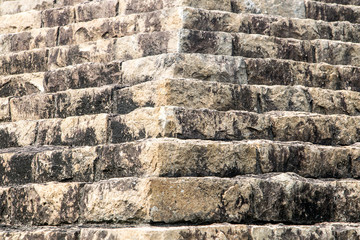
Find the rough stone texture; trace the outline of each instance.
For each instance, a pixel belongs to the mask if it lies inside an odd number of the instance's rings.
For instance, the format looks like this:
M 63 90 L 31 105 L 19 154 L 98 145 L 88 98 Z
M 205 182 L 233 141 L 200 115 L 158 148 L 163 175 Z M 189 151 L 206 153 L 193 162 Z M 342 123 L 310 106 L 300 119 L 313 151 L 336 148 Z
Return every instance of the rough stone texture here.
M 0 148 L 19 147 L 33 145 L 73 145 L 78 146 L 104 144 L 109 142 L 116 143 L 155 137 L 176 137 L 184 139 L 192 138 L 220 140 L 266 139 L 284 141 L 302 141 L 328 145 L 349 145 L 359 141 L 359 118 L 355 116 L 339 115 L 326 115 L 298 112 L 271 112 L 262 114 L 240 111 L 231 111 L 225 112 L 206 109 L 189 109 L 177 107 L 158 107 L 154 108 L 139 108 L 128 114 L 112 116 L 107 114 L 89 115 L 59 119 L 53 119 L 26 121 L 19 121 L 11 123 L 4 123 L 0 125 L 0 137 L 7 140 L 1 142 Z
M 309 0 L 305 2 L 306 6 L 306 18 L 310 18 L 332 22 L 335 21 L 348 21 L 354 23 L 360 23 L 360 6 L 356 6 L 348 5 L 350 6 L 343 5 L 331 4 L 327 4 L 315 1 L 309 1 Z
M 29 186 L 11 188 L 9 192 L 11 203 L 7 203 L 11 205 L 11 224 L 16 224 L 49 225 L 57 225 L 61 223 L 73 223 L 79 218 L 79 189 L 81 185 L 77 183 L 54 183 L 47 185 L 27 185 Z
M 93 41 L 105 38 L 121 37 L 139 33 L 159 31 L 169 31 L 181 29 L 182 23 L 182 15 L 181 8 L 171 8 L 173 9 L 159 10 L 154 12 L 126 15 L 122 15 L 112 18 L 103 18 L 92 21 L 91 23 L 83 22 L 68 25 L 60 28 L 59 31 L 59 35 L 58 44 L 60 45 L 79 44 L 88 41 Z
M 0 20 L 1 24 L 0 29 L 0 34 L 12 33 L 17 32 L 28 31 L 26 30 L 36 29 L 41 27 L 41 17 L 38 11 L 27 11 L 29 12 L 25 12 L 12 15 L 6 15 L 0 16 Z
M 12 121 L 54 118 L 63 118 L 82 115 L 103 113 L 126 114 L 140 107 L 177 106 L 191 108 L 205 108 L 223 111 L 234 110 L 241 110 L 260 113 L 272 111 L 294 111 L 311 112 L 325 114 L 343 114 L 359 116 L 360 93 L 349 91 L 336 91 L 314 88 L 275 86 L 270 87 L 264 86 L 243 85 L 207 82 L 187 79 L 167 79 L 149 82 L 122 89 L 116 85 L 97 88 L 91 88 L 46 94 L 29 95 L 19 98 L 0 98 L 3 110 L 0 114 L 0 121 Z
M 44 78 L 44 87 L 46 92 L 52 92 L 63 91 L 69 89 L 75 89 L 91 87 L 99 87 L 105 85 L 116 83 L 121 79 L 121 68 L 122 62 L 116 61 L 105 64 L 97 63 L 87 63 L 49 71 L 46 72 Z
M 333 3 L 345 5 L 360 5 L 360 1 L 358 0 L 315 0 L 317 1 L 327 3 Z
M 66 90 L 70 88 L 77 89 L 77 88 L 96 87 L 108 84 L 116 83 L 121 86 L 129 86 L 147 81 L 169 78 L 191 78 L 209 81 L 213 81 L 244 84 L 281 85 L 301 85 L 311 87 L 315 87 L 326 88 L 336 90 L 347 90 L 360 91 L 359 81 L 357 81 L 357 74 L 360 68 L 349 66 L 335 66 L 323 63 L 315 64 L 276 59 L 256 59 L 252 58 L 248 59 L 240 57 L 207 55 L 199 54 L 162 54 L 162 55 L 146 57 L 122 62 L 113 62 L 108 64 L 90 63 L 58 69 L 46 72 L 45 77 L 45 83 L 44 87 L 46 91 L 51 92 Z
M 278 0 L 265 1 L 257 0 L 231 0 L 232 4 L 232 11 L 239 13 L 243 12 L 261 14 L 278 15 L 286 17 L 299 18 L 305 18 L 306 16 L 305 1 L 303 0 L 297 1 L 299 0 L 284 0 L 286 1 Z
M 343 89 L 348 90 L 359 91 L 360 87 L 356 77 L 359 71 L 359 68 L 350 66 L 336 66 L 322 63 L 318 64 L 311 64 L 293 61 L 287 61 L 275 59 L 256 59 L 245 59 L 248 76 L 248 83 L 251 84 L 280 85 L 302 85 L 312 87 L 316 87 L 327 88 L 337 90 Z
M 244 176 L 231 179 L 210 177 L 202 178 L 151 178 L 145 179 L 133 178 L 113 179 L 85 185 L 83 190 L 84 197 L 81 207 L 81 215 L 82 221 L 102 222 L 107 221 L 121 222 L 126 221 L 144 221 L 172 223 L 181 222 L 218 222 L 226 221 L 240 223 L 246 221 L 261 221 L 286 222 L 299 224 L 326 221 L 358 221 L 358 217 L 352 210 L 357 208 L 359 185 L 358 181 L 352 180 L 326 181 L 305 179 L 293 174 L 286 173 L 251 176 Z M 96 195 L 104 197 L 99 199 Z
M 122 63 L 123 78 L 122 83 L 131 85 L 135 82 L 175 77 L 178 78 L 194 78 L 204 80 L 244 84 L 277 85 L 301 85 L 311 87 L 318 87 L 336 90 L 342 89 L 347 90 L 359 91 L 360 87 L 357 77 L 359 71 L 358 67 L 340 65 L 336 66 L 322 63 L 315 64 L 278 59 L 247 58 L 227 56 L 219 56 L 196 54 L 165 54 L 158 56 L 154 56 L 127 61 Z
M 322 20 L 331 22 L 336 21 L 348 21 L 354 23 L 360 23 L 360 6 L 330 4 L 326 3 L 322 3 L 317 1 L 307 0 L 287 0 L 283 1 L 279 0 L 264 1 L 258 0 L 231 0 L 232 4 L 232 11 L 238 13 L 253 13 L 258 14 L 279 15 L 284 17 L 295 18 L 309 18 L 318 20 Z
M 103 240 L 118 239 L 151 240 L 160 240 L 175 239 L 182 240 L 187 239 L 191 240 L 206 239 L 220 239 L 224 238 L 233 240 L 238 239 L 252 239 L 256 240 L 267 239 L 279 239 L 283 240 L 292 239 L 311 239 L 313 238 L 322 240 L 345 239 L 355 238 L 359 236 L 358 224 L 340 223 L 325 223 L 311 226 L 299 225 L 266 225 L 262 226 L 254 225 L 226 224 L 216 224 L 200 226 L 161 227 L 153 226 L 147 226 L 131 228 L 122 227 L 115 229 L 107 227 L 98 228 L 89 226 L 78 228 L 75 227 L 71 228 L 47 227 L 31 229 L 22 229 L 21 231 L 11 230 L 0 231 L 0 237 L 6 240 L 31 239 L 38 238 L 46 240 L 54 239 L 58 240 L 62 239 L 67 240 L 86 240 L 105 239 Z
M 38 184 L 4 188 L 0 190 L 2 198 L 2 217 L 0 222 L 6 224 L 10 224 L 14 226 L 19 224 L 34 225 L 58 225 L 62 223 L 74 223 L 79 217 L 79 203 L 80 193 L 79 191 L 82 184 L 76 183 L 49 183 L 42 185 Z
M 355 43 L 348 43 L 325 40 L 318 40 L 306 41 L 291 39 L 284 39 L 252 34 L 245 34 L 239 33 L 234 35 L 233 55 L 254 58 L 265 58 L 286 59 L 298 61 L 318 63 L 323 62 L 336 65 L 350 65 L 359 66 L 360 63 L 359 58 L 360 45 Z
M 50 8 L 60 7 L 68 5 L 72 5 L 83 2 L 88 1 L 86 0 L 55 0 L 57 1 L 49 0 L 35 0 L 31 1 L 21 0 L 16 0 L 8 1 L 4 0 L 6 1 L 0 2 L 0 15 L 13 14 L 21 12 L 23 12 L 31 10 L 44 10 Z
M 89 228 L 81 230 L 80 239 L 97 239 L 101 238 L 106 240 L 113 239 L 125 239 L 129 238 L 135 240 L 176 239 L 182 240 L 187 239 L 191 240 L 206 239 L 228 239 L 232 240 L 239 239 L 252 239 L 256 240 L 269 239 L 318 239 L 322 240 L 345 239 L 357 238 L 359 235 L 358 224 L 346 224 L 342 223 L 336 224 L 327 223 L 325 224 L 319 224 L 311 226 L 281 225 L 266 225 L 262 226 L 252 225 L 222 224 L 217 224 L 201 226 L 166 227 L 148 227 L 121 229 L 103 229 Z
M 144 12 L 149 12 L 166 8 L 179 7 L 184 6 L 202 8 L 212 10 L 218 10 L 231 11 L 231 7 L 230 0 L 209 0 L 202 0 L 198 1 L 186 0 L 162 0 L 155 3 L 151 0 L 144 1 L 130 0 L 123 1 L 113 0 L 105 0 L 101 1 L 89 1 L 73 6 L 68 6 L 57 8 L 52 8 L 41 11 L 33 10 L 21 13 L 22 4 L 17 1 L 4 3 L 8 5 L 14 4 L 16 6 L 9 6 L 8 13 L 21 12 L 14 15 L 0 15 L 0 20 L 3 24 L 2 28 L 0 28 L 0 33 L 9 33 L 18 32 L 44 27 L 64 26 L 73 23 L 93 20 L 99 18 L 110 17 L 114 17 L 118 15 L 129 14 Z M 24 9 L 36 9 L 36 1 L 29 4 L 25 3 Z M 42 8 L 48 8 L 45 3 L 45 7 L 39 7 Z M 65 5 L 71 5 L 69 4 L 62 4 Z
M 197 110 L 174 107 L 161 107 L 159 108 L 150 108 L 138 109 L 126 115 L 120 115 L 112 119 L 111 125 L 112 133 L 111 138 L 113 142 L 127 141 L 147 137 L 156 137 L 160 136 L 169 137 L 221 140 L 265 139 L 284 141 L 302 141 L 328 145 L 348 145 L 359 141 L 358 136 L 359 118 L 343 115 L 322 115 L 306 113 L 292 112 L 272 112 L 264 114 L 260 114 L 238 111 L 233 111 L 223 112 L 204 109 Z
M 12 123 L 4 123 L 0 125 L 0 137 L 6 141 L 0 141 L 0 148 L 18 147 L 22 146 L 37 145 L 76 145 L 78 146 L 103 144 L 107 142 L 107 135 L 108 128 L 107 124 L 108 120 L 108 115 L 104 114 L 98 115 L 91 115 L 79 117 L 67 118 L 62 120 L 60 119 L 54 119 L 34 121 L 19 121 Z
M 139 177 L 153 177 L 208 176 L 231 177 L 247 174 L 256 174 L 276 172 L 295 172 L 303 177 L 322 178 L 358 178 L 360 174 L 360 166 L 358 162 L 360 155 L 359 146 L 338 147 L 323 146 L 297 142 L 277 142 L 262 140 L 241 141 L 232 143 L 217 141 L 166 139 L 150 139 L 134 142 L 87 147 L 66 148 L 62 147 L 20 148 L 21 151 L 9 150 L 4 150 L 0 152 L 1 163 L 0 168 L 1 178 L 0 185 L 35 183 L 44 183 L 54 181 L 71 181 L 90 182 L 113 178 L 138 176 Z
M 183 10 L 184 18 L 184 28 L 208 31 L 240 32 L 244 33 L 265 35 L 286 38 L 292 38 L 306 40 L 322 39 L 337 40 L 353 42 L 359 42 L 358 33 L 359 25 L 346 22 L 333 22 L 317 21 L 310 19 L 288 18 L 277 16 L 272 16 L 260 14 L 255 14 L 243 13 L 239 14 L 227 12 L 213 11 L 209 11 L 201 9 L 196 9 L 186 8 Z M 271 1 L 262 1 L 263 4 L 271 4 Z
M 0 239 L 115 239 L 119 238 L 158 239 L 359 239 L 359 225 L 347 222 L 359 222 L 359 195 L 360 155 L 359 80 L 359 7 L 357 0 L 281 1 L 237 0 L 93 0 L 37 0 L 30 2 L 22 0 L 0 0 Z M 205 224 L 224 222 L 239 223 L 247 225 L 218 224 L 210 226 Z
M 27 50 L 44 47 L 53 47 L 57 45 L 71 45 L 80 44 L 89 41 L 94 41 L 106 38 L 122 37 L 138 33 L 158 31 L 167 31 L 178 30 L 182 28 L 188 29 L 210 31 L 237 32 L 268 35 L 278 37 L 293 38 L 305 40 L 323 39 L 347 41 L 352 42 L 359 42 L 359 36 L 357 33 L 359 29 L 359 24 L 352 24 L 348 22 L 339 22 L 333 23 L 308 19 L 291 19 L 264 15 L 252 14 L 237 14 L 228 12 L 216 11 L 210 11 L 202 9 L 186 8 L 173 8 L 147 13 L 123 15 L 111 18 L 101 18 L 88 22 L 79 22 L 56 28 L 43 28 L 15 34 L 1 35 L 1 50 L 3 53 Z
M 30 74 L 15 75 L 4 77 L 0 77 L 0 97 L 17 96 L 21 96 L 36 93 L 44 92 L 44 86 L 43 82 L 44 78 L 44 74 L 42 73 L 34 73 Z
M 291 39 L 284 39 L 252 34 L 245 34 L 241 33 L 233 34 L 221 32 L 195 31 L 186 30 L 147 33 L 113 39 L 106 39 L 93 42 L 89 42 L 78 45 L 64 46 L 47 49 L 39 49 L 0 56 L 0 62 L 4 67 L 1 69 L 0 74 L 17 74 L 29 72 L 35 72 L 51 70 L 77 64 L 89 62 L 98 62 L 103 63 L 115 60 L 126 60 L 148 56 L 157 55 L 165 53 L 196 53 L 220 55 L 228 55 L 241 56 L 253 58 L 264 58 L 287 59 L 313 63 L 326 62 L 330 64 L 360 65 L 359 56 L 360 48 L 360 44 L 340 42 L 325 40 L 317 40 L 307 41 Z

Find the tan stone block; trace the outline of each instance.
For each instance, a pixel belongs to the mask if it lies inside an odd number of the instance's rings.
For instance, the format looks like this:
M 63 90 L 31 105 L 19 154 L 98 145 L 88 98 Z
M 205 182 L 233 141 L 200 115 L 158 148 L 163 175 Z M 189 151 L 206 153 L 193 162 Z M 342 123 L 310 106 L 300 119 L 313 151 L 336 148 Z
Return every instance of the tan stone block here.
M 36 11 L 27 11 L 29 12 L 25 12 L 12 15 L 4 15 L 0 16 L 0 20 L 1 24 L 0 29 L 0 34 L 13 33 L 39 28 L 41 27 L 41 19 L 40 12 Z

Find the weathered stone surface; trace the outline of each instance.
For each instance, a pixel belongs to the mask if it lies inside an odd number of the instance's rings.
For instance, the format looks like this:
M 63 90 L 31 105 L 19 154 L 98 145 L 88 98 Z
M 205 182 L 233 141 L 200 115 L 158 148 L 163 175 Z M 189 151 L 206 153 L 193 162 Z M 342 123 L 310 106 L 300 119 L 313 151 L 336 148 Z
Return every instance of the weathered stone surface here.
M 46 92 L 52 92 L 63 91 L 69 89 L 75 89 L 91 87 L 98 87 L 102 86 L 116 83 L 121 80 L 121 68 L 122 62 L 118 61 L 103 64 L 99 63 L 88 63 L 76 65 L 49 71 L 46 72 L 44 78 L 44 87 Z
M 62 148 L 58 147 L 27 147 L 25 148 L 20 148 L 4 149 L 1 153 L 1 168 L 0 166 L 1 179 L 0 181 L 1 185 L 5 185 L 23 184 L 35 182 L 41 182 L 37 180 L 37 175 L 38 169 L 44 166 L 37 164 L 36 158 L 38 153 L 49 151 L 54 152 Z M 43 158 L 45 159 L 40 160 L 39 159 L 40 163 L 45 163 L 47 158 Z M 54 166 L 54 170 L 60 168 L 55 166 Z M 54 174 L 50 174 L 49 179 L 53 179 L 50 177 Z M 46 153 L 43 155 L 46 156 Z M 47 172 L 50 173 L 51 171 Z
M 10 112 L 9 104 L 10 98 L 0 98 L 0 121 L 9 121 L 11 119 Z
M 117 85 L 66 91 L 52 94 L 40 94 L 24 96 L 20 98 L 0 98 L 3 107 L 0 113 L 0 121 L 9 121 L 30 120 L 52 118 L 63 118 L 74 116 L 103 113 L 126 114 L 138 108 L 143 107 L 177 106 L 197 109 L 204 108 L 223 111 L 234 110 L 241 110 L 260 113 L 272 111 L 294 111 L 311 112 L 323 114 L 336 114 L 359 115 L 360 93 L 349 91 L 339 91 L 325 90 L 318 88 L 311 88 L 284 86 L 261 86 L 218 83 L 187 79 L 165 79 L 161 80 L 148 82 L 122 89 Z
M 360 6 L 345 5 L 331 4 L 323 3 L 315 1 L 305 1 L 306 7 L 306 18 L 310 18 L 332 22 L 333 21 L 347 21 L 355 23 L 360 23 Z
M 305 86 L 327 88 L 337 90 L 341 89 L 359 91 L 360 87 L 359 82 L 355 79 L 359 70 L 357 67 L 347 66 L 335 66 L 323 63 L 317 64 L 311 64 L 300 62 L 290 61 L 275 59 L 269 59 L 251 58 L 249 59 L 245 59 L 248 76 L 248 83 L 251 84 L 278 85 L 301 85 Z
M 77 181 L 92 182 L 111 178 L 128 177 L 150 177 L 159 176 L 163 177 L 206 176 L 233 177 L 239 175 L 278 172 L 294 172 L 304 177 L 321 178 L 358 178 L 360 174 L 360 165 L 358 161 L 360 154 L 360 150 L 358 146 L 340 147 L 332 147 L 296 142 L 277 142 L 262 140 L 256 140 L 233 142 L 210 141 L 200 140 L 183 140 L 167 138 L 163 139 L 150 139 L 134 142 L 87 147 L 68 148 L 60 147 L 21 148 L 12 150 L 3 149 L 0 153 L 1 165 L 0 169 L 1 177 L 1 185 L 36 183 L 41 183 L 53 181 Z
M 247 78 L 246 67 L 244 59 L 240 57 L 222 56 L 224 55 L 219 56 L 207 54 L 190 54 L 183 53 L 179 54 L 164 54 L 157 56 L 153 56 L 126 61 L 123 62 L 122 66 L 123 76 L 120 84 L 134 85 L 136 83 L 153 80 L 159 80 L 167 78 L 194 78 L 209 81 L 227 82 L 232 83 L 243 84 L 247 84 Z
M 4 148 L 24 146 L 35 145 L 75 145 L 79 146 L 90 145 L 94 145 L 106 143 L 108 138 L 108 115 L 104 114 L 92 115 L 62 119 L 53 119 L 34 121 L 20 121 L 12 123 L 4 123 L 0 125 L 0 137 L 5 140 L 0 142 L 0 148 Z
M 201 9 L 184 8 L 183 12 L 184 16 L 184 28 L 188 29 L 208 31 L 239 32 L 253 34 L 258 34 L 286 38 L 292 38 L 306 40 L 322 39 L 337 40 L 353 42 L 359 42 L 358 35 L 359 24 L 352 24 L 348 22 L 333 22 L 318 21 L 311 19 L 288 18 L 277 16 L 272 16 L 261 14 L 253 14 L 243 13 L 239 14 L 227 12 L 213 11 L 209 11 Z M 271 2 L 265 1 L 267 2 L 261 1 L 265 4 L 271 4 Z
M 79 217 L 79 199 L 80 189 L 82 185 L 78 183 L 50 183 L 42 185 L 37 184 L 33 185 L 28 185 L 10 188 L 9 193 L 8 205 L 11 205 L 11 224 L 17 224 L 42 225 L 58 225 L 62 223 L 74 223 Z
M 360 45 L 355 43 L 349 43 L 324 40 L 319 40 L 305 41 L 301 40 L 277 38 L 260 35 L 238 33 L 234 35 L 233 55 L 254 58 L 264 58 L 287 59 L 291 60 L 318 63 L 323 62 L 331 64 L 360 66 L 359 56 L 360 52 Z
M 181 8 L 174 8 L 170 9 L 160 10 L 154 12 L 126 15 L 122 15 L 112 18 L 101 18 L 90 22 L 82 22 L 68 25 L 60 28 L 59 31 L 58 45 L 80 44 L 87 41 L 93 41 L 105 38 L 110 38 L 127 36 L 139 33 L 159 31 L 167 31 L 178 30 L 182 28 L 182 13 Z
M 238 223 L 246 221 L 277 222 L 286 222 L 295 224 L 342 221 L 358 221 L 359 217 L 354 210 L 358 207 L 359 198 L 358 194 L 360 187 L 358 180 L 322 180 L 306 179 L 290 173 L 283 173 L 225 178 L 208 177 L 204 178 L 126 178 L 112 179 L 89 184 L 75 183 L 61 183 L 33 184 L 8 188 L 2 188 L 6 198 L 6 206 L 10 206 L 10 212 L 9 216 L 12 224 L 42 225 L 46 224 L 57 225 L 64 223 L 73 223 L 79 220 L 83 223 L 139 222 L 168 223 L 185 222 L 208 223 L 223 221 Z
M 359 185 L 358 181 L 354 180 L 322 181 L 302 178 L 294 174 L 285 173 L 283 174 L 274 174 L 238 177 L 233 179 L 208 177 L 209 178 L 153 178 L 143 179 L 135 178 L 113 179 L 92 184 L 86 184 L 83 190 L 84 197 L 81 207 L 81 215 L 82 221 L 103 222 L 144 221 L 172 223 L 181 222 L 212 222 L 227 221 L 239 223 L 246 221 L 276 222 L 307 223 L 313 223 L 325 221 L 358 221 L 358 216 L 350 211 L 357 209 Z M 102 200 L 93 196 L 103 196 Z
M 44 92 L 44 86 L 43 82 L 44 78 L 44 74 L 42 73 L 33 73 L 31 74 L 12 75 L 10 76 L 4 77 L 0 77 L 0 97 L 16 96 L 20 96 L 37 93 Z
M 358 135 L 359 129 L 358 129 L 360 118 L 343 115 L 322 115 L 306 113 L 292 112 L 272 112 L 265 114 L 260 114 L 238 111 L 230 111 L 226 112 L 214 111 L 204 109 L 198 110 L 175 107 L 162 107 L 151 109 L 152 108 L 137 109 L 126 115 L 119 115 L 111 120 L 111 127 L 112 131 L 111 142 L 117 142 L 126 141 L 148 137 L 176 137 L 185 139 L 190 138 L 221 140 L 266 139 L 285 141 L 302 141 L 328 145 L 348 145 L 359 141 Z
M 44 71 L 87 62 L 98 62 L 103 63 L 115 60 L 125 60 L 166 53 L 196 53 L 222 55 L 231 55 L 255 58 L 278 58 L 309 62 L 326 62 L 332 64 L 347 64 L 356 66 L 360 64 L 358 56 L 360 51 L 360 44 L 320 40 L 306 41 L 291 39 L 284 39 L 252 34 L 245 34 L 239 33 L 231 35 L 230 33 L 183 30 L 178 31 L 159 32 L 140 34 L 114 39 L 108 39 L 85 43 L 78 45 L 57 47 L 48 49 L 34 50 L 1 56 L 0 61 L 5 67 L 2 69 L 1 74 L 17 74 L 27 72 Z
M 286 17 L 299 18 L 306 18 L 305 0 L 296 1 L 298 0 L 288 0 L 284 1 L 278 0 L 265 1 L 257 0 L 231 0 L 232 4 L 232 11 L 239 13 L 243 12 L 261 14 L 278 15 Z
M 29 12 L 25 12 L 12 15 L 6 15 L 0 16 L 0 20 L 1 24 L 0 29 L 0 34 L 5 34 L 17 32 L 27 31 L 33 29 L 40 28 L 41 26 L 41 17 L 38 11 L 27 11 Z
M 60 7 L 68 5 L 72 5 L 83 2 L 88 1 L 86 0 L 55 0 L 57 1 L 49 0 L 35 0 L 31 1 L 21 0 L 16 0 L 8 1 L 4 0 L 6 1 L 0 2 L 0 15 L 12 14 L 33 10 L 44 10 L 48 8 Z
M 196 54 L 165 54 L 157 56 L 153 56 L 126 61 L 122 65 L 123 76 L 122 83 L 130 85 L 143 81 L 167 78 L 195 78 L 197 79 L 232 83 L 266 85 L 301 85 L 309 87 L 318 87 L 336 90 L 347 90 L 360 91 L 360 86 L 357 77 L 359 73 L 359 68 L 352 66 L 343 66 L 339 65 L 335 66 L 323 63 L 315 64 L 278 59 L 245 58 L 230 56 L 220 56 Z
M 0 128 L 0 136 L 7 141 L 2 141 L 0 147 L 4 148 L 33 145 L 73 145 L 78 146 L 103 144 L 108 142 L 116 143 L 155 137 L 176 137 L 184 139 L 190 138 L 220 140 L 266 139 L 284 141 L 303 141 L 327 145 L 348 145 L 359 141 L 358 130 L 360 118 L 356 116 L 338 115 L 323 115 L 299 112 L 273 112 L 261 114 L 239 111 L 232 111 L 224 112 L 206 109 L 189 109 L 177 107 L 157 107 L 155 108 L 139 108 L 128 114 L 115 116 L 106 114 L 90 115 L 60 119 L 53 119 L 26 121 L 19 121 L 11 123 L 1 123 Z
M 116 239 L 152 240 L 159 239 L 163 240 L 168 239 L 177 239 L 182 240 L 187 239 L 191 240 L 206 239 L 252 239 L 256 240 L 269 239 L 279 239 L 283 240 L 292 239 L 321 239 L 319 240 L 348 239 L 357 238 L 359 235 L 359 224 L 337 223 L 325 223 L 311 226 L 299 225 L 249 225 L 227 224 L 216 224 L 200 226 L 159 227 L 144 227 L 116 229 L 106 229 L 86 228 L 81 230 L 80 239 L 96 239 L 100 238 L 108 240 L 115 238 Z
M 44 0 L 24 1 L 19 1 L 14 0 L 16 1 L 8 1 L 0 2 L 0 15 L 13 14 L 27 11 L 32 10 L 42 10 L 48 8 L 53 7 L 53 0 Z
M 231 0 L 232 4 L 232 11 L 238 13 L 251 13 L 260 14 L 279 15 L 284 17 L 293 18 L 308 18 L 327 21 L 348 21 L 354 23 L 359 23 L 360 13 L 360 8 L 359 6 L 331 4 L 326 3 L 322 3 L 318 1 L 306 0 L 297 1 L 295 0 L 288 0 L 284 1 L 276 0 L 267 1 L 255 0 Z
M 9 224 L 10 222 L 11 207 L 8 205 L 9 187 L 0 187 L 0 224 Z
M 48 49 L 40 49 L 4 55 L 0 56 L 0 62 L 4 67 L 0 70 L 0 74 L 17 74 L 29 72 L 35 72 L 51 70 L 67 66 L 89 62 L 97 62 L 104 63 L 116 60 L 125 60 L 166 53 L 175 53 L 179 52 L 188 53 L 207 53 L 219 55 L 231 55 L 232 49 L 232 38 L 230 34 L 185 30 L 171 31 L 138 34 L 115 39 L 105 39 L 93 42 L 89 42 L 78 45 L 64 46 L 56 47 Z
M 164 0 L 156 1 L 156 4 L 152 1 L 142 1 L 140 2 L 136 0 L 130 0 L 126 1 L 120 1 L 119 9 L 119 13 L 122 14 L 122 13 L 129 14 L 140 12 L 148 12 L 164 8 L 168 8 L 182 6 L 186 6 L 196 8 L 201 8 L 210 10 L 214 10 L 231 11 L 231 4 L 230 0 L 201 0 L 197 1 L 187 0 Z
M 21 229 L 11 230 L 13 229 L 6 230 L 8 229 L 2 230 L 0 228 L 0 238 L 6 240 L 20 240 L 18 239 L 25 240 L 35 239 L 50 240 L 78 240 L 78 236 L 80 232 L 80 230 L 75 228 L 71 229 L 41 228 L 39 229 L 24 229 L 26 230 Z
M 224 238 L 233 240 L 238 239 L 252 239 L 256 240 L 267 239 L 279 239 L 283 240 L 292 239 L 309 239 L 314 238 L 322 240 L 345 239 L 355 238 L 359 236 L 359 224 L 343 223 L 326 223 L 316 224 L 312 226 L 298 225 L 269 225 L 252 225 L 230 224 L 217 224 L 198 226 L 184 226 L 168 227 L 152 226 L 132 227 L 128 228 L 122 227 L 105 226 L 93 227 L 89 226 L 68 228 L 64 227 L 46 227 L 25 229 L 21 228 L 16 230 L 6 229 L 0 231 L 0 237 L 6 240 L 31 239 L 39 238 L 46 240 L 60 239 L 69 240 L 86 240 L 105 239 L 103 240 L 118 239 L 151 240 L 177 239 L 182 240 L 187 239 L 191 240 L 206 239 L 219 239 Z
M 0 235 L 1 239 L 7 240 L 30 239 L 54 240 L 77 240 L 79 235 L 80 231 L 75 229 L 74 230 L 70 229 L 40 229 L 36 230 L 8 230 L 0 231 Z
M 231 7 L 230 0 L 209 0 L 194 1 L 190 0 L 164 0 L 158 1 L 155 5 L 152 0 L 142 1 L 140 2 L 133 0 L 120 1 L 116 0 L 105 0 L 101 1 L 89 1 L 82 4 L 78 4 L 74 6 L 68 6 L 57 8 L 47 9 L 43 11 L 34 11 L 22 12 L 22 8 L 10 7 L 9 11 L 13 13 L 16 12 L 21 12 L 16 14 L 12 15 L 0 15 L 0 19 L 3 24 L 3 28 L 0 28 L 0 33 L 8 33 L 34 29 L 42 27 L 48 27 L 63 26 L 68 24 L 77 22 L 88 21 L 99 18 L 103 18 L 114 17 L 118 15 L 129 14 L 144 12 L 149 12 L 166 8 L 179 7 L 184 6 L 208 9 L 211 10 L 220 10 L 231 11 Z M 25 8 L 32 8 L 27 3 Z M 71 5 L 72 4 L 62 4 L 60 0 L 60 5 Z M 10 2 L 6 4 L 18 4 Z M 36 5 L 36 2 L 31 3 Z
M 333 3 L 345 5 L 360 5 L 360 1 L 358 0 L 315 0 L 317 1 L 327 3 Z
M 210 11 L 202 9 L 186 8 L 180 7 L 139 14 L 123 15 L 111 18 L 102 18 L 94 20 L 90 22 L 79 22 L 71 24 L 59 28 L 49 28 L 35 29 L 31 31 L 5 35 L 0 37 L 2 45 L 1 50 L 2 53 L 26 50 L 43 47 L 54 47 L 56 44 L 61 45 L 71 45 L 80 44 L 89 41 L 95 41 L 104 38 L 117 38 L 134 34 L 145 32 L 178 30 L 183 28 L 188 29 L 208 31 L 237 32 L 268 35 L 271 36 L 301 39 L 303 40 L 324 39 L 337 40 L 353 42 L 359 42 L 359 24 L 352 24 L 348 22 L 342 22 L 332 23 L 321 21 L 317 21 L 310 19 L 293 19 L 263 15 L 253 14 L 237 14 L 228 12 L 216 11 Z
M 37 48 L 51 47 L 55 47 L 57 43 L 57 28 L 41 28 L 39 29 L 34 29 L 30 31 L 22 32 L 14 34 L 8 34 L 0 35 L 0 50 L 1 54 L 4 54 L 12 52 L 22 51 L 29 50 Z
M 105 86 L 98 88 L 90 88 L 78 90 L 71 90 L 64 92 L 58 92 L 54 94 L 44 94 L 28 95 L 21 98 L 12 98 L 11 101 L 10 107 L 12 111 L 11 116 L 13 121 L 24 120 L 46 119 L 49 118 L 65 118 L 71 116 L 77 116 L 104 113 L 117 113 L 117 109 L 121 108 L 122 103 L 119 97 L 114 96 L 118 87 L 114 86 Z M 0 121 L 2 116 L 0 111 Z M 132 98 L 128 98 L 130 102 Z
M 2 66 L 0 69 L 0 75 L 20 74 L 25 73 L 39 72 L 43 72 L 48 69 L 47 65 L 48 59 L 48 53 L 46 49 L 38 49 L 34 50 L 10 54 L 6 55 L 0 55 L 0 65 Z

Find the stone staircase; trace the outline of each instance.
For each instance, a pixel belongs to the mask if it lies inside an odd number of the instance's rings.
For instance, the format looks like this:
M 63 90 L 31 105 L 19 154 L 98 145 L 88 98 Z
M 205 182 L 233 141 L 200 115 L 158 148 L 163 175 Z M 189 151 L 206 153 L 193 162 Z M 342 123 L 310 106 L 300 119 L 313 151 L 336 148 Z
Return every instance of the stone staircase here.
M 125 0 L 0 0 L 0 239 L 84 240 L 99 239 L 316 239 L 360 239 L 360 73 L 360 0 Z

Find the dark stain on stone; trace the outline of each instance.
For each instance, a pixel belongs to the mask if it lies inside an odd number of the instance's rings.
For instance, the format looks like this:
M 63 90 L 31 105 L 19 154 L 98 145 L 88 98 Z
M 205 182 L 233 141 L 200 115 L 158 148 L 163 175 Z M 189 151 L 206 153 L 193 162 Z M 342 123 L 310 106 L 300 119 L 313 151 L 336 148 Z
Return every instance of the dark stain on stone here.
M 179 232 L 180 238 L 178 239 L 183 240 L 205 240 L 209 239 L 206 232 L 201 232 L 201 231 L 197 229 L 193 232 L 191 231 L 187 231 L 183 230 Z
M 32 160 L 34 156 L 33 154 L 29 154 L 23 153 L 25 154 L 16 154 L 11 157 L 11 158 L 8 162 L 9 170 L 7 171 L 6 172 L 5 176 L 7 176 L 7 184 L 25 184 L 31 182 L 32 182 L 33 178 L 32 177 Z
M 142 146 L 137 144 L 130 143 L 126 143 L 121 145 L 108 145 L 101 147 L 97 147 L 97 154 L 101 160 L 96 162 L 96 166 L 95 179 L 96 181 L 104 179 L 124 177 L 141 176 L 144 171 L 142 164 L 140 161 L 139 157 L 142 151 Z
M 134 138 L 130 128 L 124 123 L 120 120 L 116 119 L 112 119 L 110 122 L 111 136 L 111 143 L 117 143 L 126 142 L 134 140 Z
M 8 129 L 0 129 L 0 140 L 1 138 L 0 144 L 0 148 L 18 147 L 19 147 L 15 134 L 9 133 L 10 132 L 6 130 Z
M 293 199 L 295 208 L 294 208 L 292 217 L 294 222 L 298 223 L 302 223 L 311 224 L 317 222 L 323 222 L 332 220 L 333 206 L 333 192 L 331 189 L 318 187 L 309 183 L 305 183 L 302 185 L 297 186 L 295 190 L 294 188 L 295 193 L 294 200 Z
M 148 56 L 157 55 L 165 53 L 167 53 L 168 43 L 170 39 L 170 34 L 166 32 L 156 32 L 158 33 L 150 34 L 140 34 L 138 39 L 138 43 L 140 47 L 140 48 L 143 52 L 143 57 Z
M 212 32 L 190 31 L 188 31 L 186 35 L 183 36 L 183 38 L 182 51 L 188 53 L 194 53 L 211 54 L 215 54 L 218 48 L 219 48 L 218 44 L 219 40 L 216 34 Z

